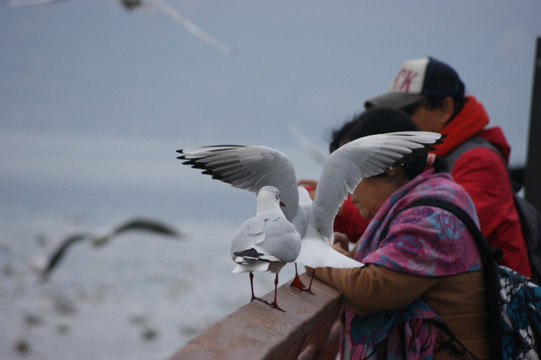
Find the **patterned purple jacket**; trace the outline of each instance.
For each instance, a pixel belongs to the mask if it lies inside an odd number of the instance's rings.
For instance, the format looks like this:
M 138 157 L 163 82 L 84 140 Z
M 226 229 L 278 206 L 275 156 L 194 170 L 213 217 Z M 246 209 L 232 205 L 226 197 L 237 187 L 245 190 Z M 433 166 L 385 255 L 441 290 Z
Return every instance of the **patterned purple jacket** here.
M 473 204 L 465 190 L 453 181 L 450 175 L 445 173 L 436 174 L 430 168 L 397 190 L 386 200 L 373 219 L 360 240 L 354 258 L 362 262 L 377 264 L 398 272 L 423 276 L 447 276 L 481 269 L 481 261 L 474 240 L 460 220 L 442 209 L 426 206 L 419 206 L 408 209 L 395 216 L 390 225 L 386 236 L 379 243 L 380 233 L 385 223 L 400 210 L 417 199 L 429 197 L 447 200 L 461 207 L 478 223 Z M 419 298 L 402 310 L 381 312 L 362 316 L 347 308 L 345 312 L 346 331 L 345 338 L 351 359 L 403 358 L 406 354 L 408 359 L 431 359 L 434 351 L 435 340 L 440 331 L 433 324 L 439 317 Z

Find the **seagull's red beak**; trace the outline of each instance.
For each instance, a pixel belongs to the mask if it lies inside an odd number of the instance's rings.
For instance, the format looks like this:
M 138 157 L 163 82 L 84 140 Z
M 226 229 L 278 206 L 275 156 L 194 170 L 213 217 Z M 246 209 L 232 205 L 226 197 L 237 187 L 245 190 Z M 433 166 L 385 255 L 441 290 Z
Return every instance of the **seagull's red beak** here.
M 280 202 L 280 206 L 282 207 L 286 207 L 284 203 L 281 201 Z

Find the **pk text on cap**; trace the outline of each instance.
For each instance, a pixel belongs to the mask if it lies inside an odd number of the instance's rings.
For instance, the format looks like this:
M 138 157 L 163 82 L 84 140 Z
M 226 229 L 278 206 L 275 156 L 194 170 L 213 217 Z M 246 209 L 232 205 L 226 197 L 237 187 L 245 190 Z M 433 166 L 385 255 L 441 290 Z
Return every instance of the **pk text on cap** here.
M 399 69 L 387 93 L 373 98 L 366 101 L 364 105 L 366 109 L 373 107 L 387 107 L 395 109 L 400 109 L 412 104 L 428 96 L 445 97 L 449 96 L 455 99 L 461 99 L 464 95 L 464 85 L 457 73 L 452 67 L 432 57 L 425 57 L 425 58 L 410 60 L 403 63 Z

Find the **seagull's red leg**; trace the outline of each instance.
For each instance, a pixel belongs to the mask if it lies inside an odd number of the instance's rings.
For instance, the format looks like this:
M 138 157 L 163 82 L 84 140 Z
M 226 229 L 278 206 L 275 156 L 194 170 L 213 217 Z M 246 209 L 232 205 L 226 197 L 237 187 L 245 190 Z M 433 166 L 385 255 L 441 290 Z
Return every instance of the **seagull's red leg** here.
M 276 309 L 281 311 L 286 312 L 278 306 L 277 301 L 277 295 L 278 277 L 278 273 L 276 273 L 276 275 L 274 283 L 275 284 L 274 301 L 269 305 Z
M 254 295 L 253 280 L 254 276 L 252 272 L 249 273 L 251 288 L 251 298 L 250 302 L 256 299 L 259 299 Z
M 314 278 L 316 269 L 314 268 L 312 272 L 311 278 L 308 289 L 304 290 L 312 294 L 314 294 L 311 289 L 313 280 Z
M 249 273 L 250 278 L 251 290 L 251 298 L 250 302 L 257 300 L 262 302 L 268 305 L 272 305 L 271 304 L 264 300 L 260 298 L 255 296 L 254 292 L 253 281 L 254 276 L 252 272 Z
M 255 296 L 254 291 L 253 284 L 253 280 L 254 276 L 252 272 L 249 273 L 250 278 L 251 290 L 251 298 L 250 302 L 257 300 L 266 304 L 267 305 L 272 307 L 278 310 L 285 312 L 284 310 L 280 308 L 277 304 L 277 294 L 278 278 L 278 274 L 277 272 L 274 284 L 275 282 L 275 288 L 274 301 L 271 303 L 261 298 Z
M 297 269 L 297 263 L 295 263 L 295 276 L 291 284 L 290 283 L 290 287 L 294 287 L 301 291 L 303 291 L 307 288 L 305 286 L 300 279 Z

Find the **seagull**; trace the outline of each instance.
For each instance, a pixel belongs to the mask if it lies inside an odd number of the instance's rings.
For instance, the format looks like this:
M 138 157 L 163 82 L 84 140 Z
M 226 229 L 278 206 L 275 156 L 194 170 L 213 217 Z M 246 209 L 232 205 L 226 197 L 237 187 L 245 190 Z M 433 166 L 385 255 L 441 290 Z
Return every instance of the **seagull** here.
M 348 268 L 364 266 L 363 264 L 340 253 L 332 248 L 333 234 L 333 221 L 339 207 L 347 197 L 348 193 L 352 193 L 362 178 L 380 174 L 415 157 L 434 149 L 430 145 L 440 143 L 443 135 L 431 132 L 415 131 L 405 131 L 367 136 L 354 140 L 339 148 L 326 158 L 318 184 L 313 202 L 304 187 L 298 187 L 293 163 L 287 155 L 275 149 L 263 146 L 219 145 L 177 150 L 184 165 L 203 170 L 203 174 L 209 175 L 213 178 L 230 184 L 235 187 L 251 191 L 256 193 L 265 185 L 274 186 L 279 189 L 281 199 L 285 206 L 282 210 L 286 218 L 293 223 L 301 238 L 301 250 L 295 262 L 314 268 L 321 267 Z
M 164 13 L 184 27 L 189 32 L 194 36 L 216 50 L 226 55 L 233 56 L 236 52 L 234 49 L 221 43 L 206 33 L 178 11 L 162 0 L 117 0 L 117 2 L 127 10 L 130 11 L 141 9 L 150 3 L 150 4 Z M 12 7 L 16 7 L 38 5 L 49 4 L 67 1 L 69 0 L 5 0 L 5 5 Z
M 182 237 L 181 233 L 175 229 L 163 223 L 154 220 L 139 218 L 136 218 L 126 221 L 110 229 L 102 229 L 95 232 L 76 233 L 69 236 L 64 239 L 48 259 L 45 267 L 41 274 L 41 279 L 45 281 L 48 279 L 52 271 L 57 267 L 59 263 L 64 257 L 68 249 L 75 244 L 84 241 L 90 241 L 93 245 L 98 247 L 106 245 L 116 236 L 128 231 L 133 231 L 137 230 L 150 232 L 173 237 Z
M 236 51 L 230 47 L 223 44 L 219 42 L 215 39 L 206 33 L 192 22 L 186 17 L 165 2 L 161 0 L 145 0 L 150 2 L 157 8 L 184 27 L 188 31 L 193 35 L 211 47 L 224 54 L 230 56 L 236 55 Z
M 294 225 L 286 219 L 280 207 L 280 199 L 279 190 L 272 186 L 264 186 L 257 192 L 257 211 L 255 216 L 245 221 L 233 236 L 231 247 L 231 256 L 237 264 L 232 273 L 245 273 L 249 271 L 252 297 L 250 301 L 259 300 L 279 310 L 283 311 L 277 304 L 278 273 L 286 263 L 295 261 L 301 249 L 301 238 Z M 254 295 L 253 282 L 253 271 L 268 271 L 276 274 L 275 281 L 274 301 L 270 303 Z
M 131 11 L 145 7 L 143 0 L 117 0 L 118 3 L 126 9 L 126 10 Z

